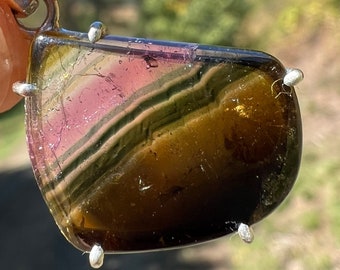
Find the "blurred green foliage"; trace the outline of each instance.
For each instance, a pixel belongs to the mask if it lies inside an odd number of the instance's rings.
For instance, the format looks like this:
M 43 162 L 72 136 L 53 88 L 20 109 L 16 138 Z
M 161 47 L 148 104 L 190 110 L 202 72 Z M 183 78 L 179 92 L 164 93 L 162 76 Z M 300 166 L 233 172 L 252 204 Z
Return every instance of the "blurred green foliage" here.
M 12 155 L 13 155 L 13 150 L 19 150 L 15 147 L 18 143 L 20 145 L 24 145 L 23 143 L 19 143 L 24 141 L 24 115 L 23 102 L 18 103 L 13 109 L 4 113 L 0 114 L 0 161 L 5 159 Z M 24 148 L 22 150 L 24 154 L 27 149 Z M 0 168 L 3 166 L 0 164 Z
M 303 0 L 272 1 L 268 0 L 257 1 L 253 0 L 222 0 L 208 1 L 186 0 L 65 0 L 60 0 L 62 26 L 73 30 L 86 31 L 91 23 L 96 20 L 102 20 L 108 27 L 112 35 L 128 35 L 159 39 L 193 42 L 230 46 L 239 46 L 264 48 L 276 41 L 281 40 L 286 36 L 295 32 L 300 32 L 299 27 L 306 21 L 310 21 L 311 27 L 317 28 L 325 21 L 338 17 L 340 10 L 340 0 L 311 1 Z
M 141 6 L 141 20 L 139 26 L 139 34 L 160 39 L 168 39 L 180 41 L 186 41 L 203 43 L 224 45 L 233 44 L 243 19 L 252 8 L 252 5 L 246 0 L 227 0 L 205 1 L 175 0 L 144 0 Z
M 217 0 L 213 2 L 205 1 L 179 0 L 146 0 L 140 1 L 132 0 L 128 1 L 112 0 L 66 0 L 60 1 L 62 13 L 61 14 L 62 26 L 71 29 L 86 31 L 91 22 L 100 19 L 105 22 L 112 34 L 121 34 L 121 27 L 131 35 L 141 36 L 150 38 L 194 42 L 221 45 L 232 45 L 240 30 L 240 26 L 245 17 L 253 9 L 253 4 L 248 0 Z M 123 20 L 120 13 L 124 12 L 122 6 L 128 7 L 135 11 L 135 15 L 132 19 L 131 12 Z

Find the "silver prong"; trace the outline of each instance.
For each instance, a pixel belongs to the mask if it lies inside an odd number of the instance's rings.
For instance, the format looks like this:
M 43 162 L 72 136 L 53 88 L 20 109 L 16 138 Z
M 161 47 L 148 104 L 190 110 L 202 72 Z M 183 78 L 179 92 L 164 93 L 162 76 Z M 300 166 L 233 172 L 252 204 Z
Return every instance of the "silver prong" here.
M 104 251 L 102 247 L 100 245 L 96 244 L 92 247 L 92 248 L 89 255 L 89 261 L 92 268 L 99 268 L 103 265 L 104 257 Z
M 240 237 L 243 241 L 247 243 L 251 243 L 253 241 L 254 237 L 254 235 L 252 229 L 247 225 L 243 223 L 240 223 L 238 227 L 238 233 Z
M 106 31 L 106 27 L 105 26 L 102 22 L 96 21 L 91 24 L 88 33 L 88 38 L 91 43 L 95 43 L 96 42 L 104 36 Z
M 286 68 L 286 74 L 283 79 L 283 84 L 287 86 L 291 87 L 295 86 L 303 80 L 304 76 L 303 72 L 299 69 Z
M 14 92 L 24 97 L 33 96 L 37 89 L 36 85 L 28 83 L 22 82 L 15 82 L 14 84 L 13 82 L 12 88 L 13 92 Z

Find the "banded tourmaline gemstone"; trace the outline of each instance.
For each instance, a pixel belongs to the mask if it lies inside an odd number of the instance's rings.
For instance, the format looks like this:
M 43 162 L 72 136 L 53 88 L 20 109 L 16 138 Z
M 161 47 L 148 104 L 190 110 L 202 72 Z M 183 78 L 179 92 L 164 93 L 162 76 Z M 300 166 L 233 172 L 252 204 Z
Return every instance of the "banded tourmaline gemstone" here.
M 191 244 L 215 238 L 236 231 L 240 223 L 253 224 L 271 213 L 285 198 L 293 185 L 298 171 L 301 151 L 301 121 L 294 89 L 283 84 L 286 69 L 274 58 L 264 53 L 230 48 L 201 46 L 196 44 L 176 43 L 108 36 L 92 45 L 80 33 L 61 34 L 45 33 L 37 37 L 33 47 L 29 83 L 36 85 L 36 92 L 26 100 L 27 132 L 30 155 L 39 187 L 59 227 L 68 240 L 79 249 L 88 251 L 97 243 L 107 252 L 119 252 L 157 249 Z

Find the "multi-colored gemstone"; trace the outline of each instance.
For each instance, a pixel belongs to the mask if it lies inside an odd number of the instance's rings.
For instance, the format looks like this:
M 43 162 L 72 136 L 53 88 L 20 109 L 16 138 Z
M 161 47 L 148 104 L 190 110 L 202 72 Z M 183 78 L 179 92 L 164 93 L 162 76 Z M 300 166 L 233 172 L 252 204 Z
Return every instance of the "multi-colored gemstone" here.
M 274 210 L 284 199 L 293 186 L 299 167 L 301 151 L 301 123 L 297 99 L 292 85 L 284 85 L 286 69 L 273 57 L 264 53 L 239 49 L 108 36 L 92 44 L 83 34 L 68 32 L 49 32 L 38 35 L 32 48 L 30 70 L 28 81 L 36 89 L 32 95 L 26 98 L 26 120 L 29 151 L 37 181 L 48 206 L 62 232 L 71 243 L 81 250 L 88 251 L 97 244 L 106 252 L 121 252 L 160 249 L 198 243 L 237 231 L 240 225 L 250 225 L 262 219 Z M 244 239 L 251 239 L 245 226 Z

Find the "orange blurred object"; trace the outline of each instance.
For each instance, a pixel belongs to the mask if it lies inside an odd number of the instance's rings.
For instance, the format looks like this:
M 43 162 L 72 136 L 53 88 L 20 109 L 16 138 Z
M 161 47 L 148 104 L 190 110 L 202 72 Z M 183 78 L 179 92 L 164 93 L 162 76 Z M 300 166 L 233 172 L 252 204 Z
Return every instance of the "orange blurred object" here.
M 21 12 L 17 9 L 18 7 L 14 1 L 1 1 L 0 3 L 0 113 L 8 110 L 18 103 L 22 97 L 16 94 L 12 90 L 12 84 L 17 81 L 21 81 L 25 80 L 28 61 L 28 57 L 31 38 L 24 30 L 20 29 L 20 27 L 14 16 L 13 12 Z M 15 8 L 15 11 L 10 8 Z

